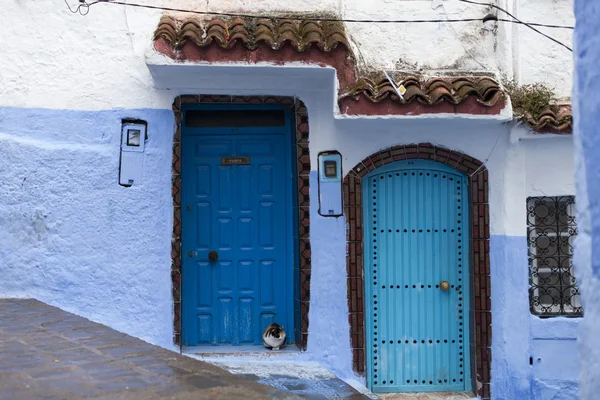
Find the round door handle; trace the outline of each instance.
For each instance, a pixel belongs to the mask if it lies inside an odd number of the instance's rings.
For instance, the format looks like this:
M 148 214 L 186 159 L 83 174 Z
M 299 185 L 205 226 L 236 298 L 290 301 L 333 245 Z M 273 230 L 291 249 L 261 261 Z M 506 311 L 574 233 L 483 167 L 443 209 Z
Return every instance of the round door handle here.
M 218 260 L 218 252 L 214 251 L 210 251 L 208 255 L 209 261 L 213 262 Z
M 448 291 L 450 287 L 450 284 L 446 281 L 442 281 L 440 284 L 440 289 L 443 291 Z

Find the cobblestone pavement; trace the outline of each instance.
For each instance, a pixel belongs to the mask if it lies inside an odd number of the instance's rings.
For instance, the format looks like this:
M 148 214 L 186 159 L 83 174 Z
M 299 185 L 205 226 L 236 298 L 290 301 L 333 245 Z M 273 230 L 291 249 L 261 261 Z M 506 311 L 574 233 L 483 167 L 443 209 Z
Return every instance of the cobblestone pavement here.
M 32 299 L 0 299 L 0 399 L 14 400 L 33 399 L 183 399 L 296 399 L 301 397 L 260 384 L 200 361 L 189 358 L 147 343 L 93 322 Z

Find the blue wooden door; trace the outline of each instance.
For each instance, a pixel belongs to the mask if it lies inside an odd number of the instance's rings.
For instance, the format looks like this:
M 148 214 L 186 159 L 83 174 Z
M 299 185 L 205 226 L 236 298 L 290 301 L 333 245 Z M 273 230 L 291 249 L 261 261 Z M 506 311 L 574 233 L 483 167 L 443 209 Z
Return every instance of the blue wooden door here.
M 291 243 L 292 210 L 291 191 L 292 187 L 288 121 L 281 127 L 249 127 L 237 126 L 233 128 L 210 127 L 194 128 L 187 125 L 184 111 L 182 131 L 182 243 L 183 260 L 182 271 L 183 289 L 182 296 L 183 308 L 182 335 L 184 345 L 261 345 L 261 334 L 268 325 L 275 322 L 286 327 L 289 342 L 293 344 L 293 253 Z M 234 121 L 223 121 L 224 124 L 236 125 Z
M 441 164 L 422 160 L 396 162 L 372 172 L 364 178 L 365 266 L 367 346 L 367 367 L 369 387 L 376 392 L 471 391 L 469 347 L 469 292 L 468 191 L 467 180 L 462 174 Z

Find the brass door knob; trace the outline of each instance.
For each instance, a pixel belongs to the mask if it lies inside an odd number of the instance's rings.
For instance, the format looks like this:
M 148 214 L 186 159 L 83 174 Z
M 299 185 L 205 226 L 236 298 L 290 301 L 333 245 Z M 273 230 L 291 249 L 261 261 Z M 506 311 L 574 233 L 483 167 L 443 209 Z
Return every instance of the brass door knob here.
M 440 289 L 443 291 L 448 291 L 450 287 L 450 284 L 446 281 L 442 281 L 440 284 Z
M 210 251 L 208 255 L 209 261 L 214 262 L 218 260 L 218 252 L 214 251 Z

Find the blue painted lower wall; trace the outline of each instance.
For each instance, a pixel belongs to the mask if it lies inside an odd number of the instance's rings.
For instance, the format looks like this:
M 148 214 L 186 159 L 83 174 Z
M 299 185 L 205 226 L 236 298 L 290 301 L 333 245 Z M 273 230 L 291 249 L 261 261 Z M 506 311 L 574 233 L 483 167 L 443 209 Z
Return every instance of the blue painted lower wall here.
M 492 297 L 492 398 L 499 400 L 538 399 L 543 400 L 577 399 L 578 387 L 578 355 L 576 345 L 577 330 L 580 319 L 560 318 L 542 319 L 531 314 L 529 308 L 527 242 L 526 237 L 504 236 L 495 235 L 490 238 Z
M 174 118 L 171 110 L 136 110 L 78 111 L 0 108 L 0 277 L 0 296 L 35 297 L 167 348 L 172 348 L 171 240 L 172 226 L 171 164 Z M 576 333 L 580 320 L 560 318 L 542 320 L 529 313 L 527 247 L 525 237 L 494 235 L 491 239 L 492 327 L 492 397 L 504 400 L 540 399 L 576 399 L 578 388 Z M 353 377 L 346 295 L 346 227 L 344 218 L 326 218 L 318 216 L 317 176 L 311 172 L 311 229 L 312 261 L 310 331 L 307 356 L 319 361 L 345 378 Z M 125 188 L 118 185 L 120 127 L 122 118 L 139 118 L 148 121 L 148 140 L 145 154 L 143 179 L 140 185 Z
M 600 8 L 597 0 L 574 0 L 575 17 L 577 21 L 574 36 L 574 59 L 575 63 L 573 92 L 574 130 L 577 195 L 577 218 L 579 234 L 575 244 L 576 277 L 581 280 L 580 288 L 582 296 L 582 301 L 586 317 L 580 329 L 579 349 L 581 356 L 581 400 L 595 400 L 600 396 L 600 380 L 597 375 L 600 368 L 600 348 L 598 344 L 598 332 L 600 332 L 600 293 L 598 289 L 600 282 L 600 136 L 597 131 L 600 120 L 600 80 L 598 74 L 598 64 L 600 60 L 600 31 L 597 26 L 600 15 Z
M 170 270 L 172 219 L 171 171 L 174 116 L 171 110 L 132 110 L 76 111 L 38 109 L 0 108 L 0 292 L 0 296 L 33 297 L 95 320 L 163 347 L 173 348 L 172 335 L 173 313 Z M 144 158 L 143 180 L 140 185 L 127 188 L 118 185 L 121 118 L 139 118 L 148 121 L 148 140 Z
M 317 194 L 318 180 L 318 174 L 315 170 L 310 173 L 311 203 L 311 288 L 310 302 L 308 350 L 314 358 L 330 368 L 342 378 L 353 378 L 352 367 L 352 357 L 349 334 L 350 328 L 348 320 L 346 256 L 346 229 L 345 218 L 323 217 L 318 216 L 318 198 Z

